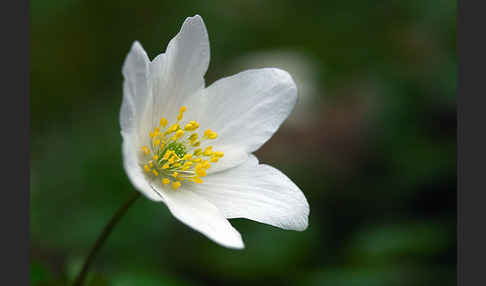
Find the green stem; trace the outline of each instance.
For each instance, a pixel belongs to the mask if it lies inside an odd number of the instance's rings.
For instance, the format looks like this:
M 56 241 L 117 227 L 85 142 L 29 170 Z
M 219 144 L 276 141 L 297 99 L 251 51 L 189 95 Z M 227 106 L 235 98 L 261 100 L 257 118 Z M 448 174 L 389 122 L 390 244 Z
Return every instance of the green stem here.
M 90 251 L 83 265 L 82 269 L 78 275 L 73 285 L 74 286 L 81 286 L 86 278 L 86 275 L 96 255 L 110 234 L 114 227 L 140 195 L 140 192 L 136 191 L 117 211 L 106 225 Z

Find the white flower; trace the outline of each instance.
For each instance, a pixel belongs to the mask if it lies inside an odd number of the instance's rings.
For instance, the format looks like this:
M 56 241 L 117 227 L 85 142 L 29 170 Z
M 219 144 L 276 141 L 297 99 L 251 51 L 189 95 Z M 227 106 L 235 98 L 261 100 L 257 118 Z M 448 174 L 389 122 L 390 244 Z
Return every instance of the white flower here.
M 221 245 L 232 248 L 244 248 L 241 236 L 229 223 L 228 218 L 246 218 L 285 229 L 304 231 L 308 224 L 309 206 L 302 192 L 290 179 L 273 167 L 259 163 L 252 153 L 268 140 L 290 113 L 296 102 L 298 89 L 288 72 L 273 68 L 249 70 L 217 81 L 205 88 L 204 76 L 208 67 L 210 54 L 208 36 L 202 17 L 198 15 L 186 19 L 180 31 L 169 43 L 165 53 L 159 55 L 151 62 L 140 44 L 135 41 L 123 65 L 124 85 L 120 119 L 123 148 L 124 167 L 130 180 L 136 188 L 149 199 L 165 203 L 176 218 Z M 296 154 L 284 154 L 292 157 Z

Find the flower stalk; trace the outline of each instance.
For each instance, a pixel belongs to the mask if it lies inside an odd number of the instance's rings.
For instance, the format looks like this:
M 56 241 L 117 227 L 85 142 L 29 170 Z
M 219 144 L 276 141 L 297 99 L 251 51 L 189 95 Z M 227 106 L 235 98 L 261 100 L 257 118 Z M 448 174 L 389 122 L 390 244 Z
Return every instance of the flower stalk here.
M 91 249 L 86 259 L 80 272 L 75 280 L 73 286 L 82 286 L 85 279 L 89 269 L 95 257 L 119 220 L 120 220 L 130 207 L 140 196 L 140 192 L 135 191 L 132 195 L 116 212 L 110 220 L 103 229 L 100 235 Z

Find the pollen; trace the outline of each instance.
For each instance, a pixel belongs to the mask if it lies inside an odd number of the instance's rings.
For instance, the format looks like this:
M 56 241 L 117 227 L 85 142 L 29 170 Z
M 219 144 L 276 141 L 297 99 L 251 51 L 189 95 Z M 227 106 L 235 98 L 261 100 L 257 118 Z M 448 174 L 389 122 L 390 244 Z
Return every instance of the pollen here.
M 181 186 L 181 182 L 177 181 L 172 183 L 172 187 L 175 191 L 176 190 Z
M 175 133 L 176 139 L 178 139 L 184 135 L 184 131 L 183 130 L 179 130 Z
M 204 137 L 208 139 L 216 139 L 218 136 L 218 134 L 210 129 L 207 129 L 204 133 Z
M 150 154 L 150 151 L 148 147 L 146 146 L 142 146 L 141 148 L 144 154 L 146 155 Z
M 144 165 L 144 169 L 146 172 L 150 172 L 151 169 L 150 168 L 148 165 Z
M 163 129 L 164 128 L 166 127 L 168 122 L 166 118 L 162 117 L 160 120 L 160 125 Z
M 206 176 L 206 170 L 201 168 L 195 170 L 197 175 L 200 177 L 202 177 Z
M 186 121 L 183 116 L 187 110 L 187 106 L 181 106 L 176 118 L 172 123 L 165 117 L 161 117 L 158 126 L 154 126 L 148 133 L 150 144 L 141 147 L 141 165 L 147 177 L 162 186 L 169 186 L 175 191 L 185 184 L 200 184 L 204 183 L 202 178 L 208 175 L 208 171 L 212 165 L 217 163 L 224 155 L 223 151 L 213 150 L 213 146 L 209 145 L 210 140 L 214 140 L 218 137 L 218 133 L 210 129 L 200 130 L 200 124 L 194 120 Z
M 212 151 L 212 146 L 210 146 L 206 148 L 203 153 L 204 156 L 211 156 L 213 152 Z

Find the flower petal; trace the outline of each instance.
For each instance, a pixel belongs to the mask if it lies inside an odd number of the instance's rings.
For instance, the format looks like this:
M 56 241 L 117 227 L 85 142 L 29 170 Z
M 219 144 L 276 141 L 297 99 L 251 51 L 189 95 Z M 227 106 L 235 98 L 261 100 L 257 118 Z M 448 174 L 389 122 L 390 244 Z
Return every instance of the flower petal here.
M 206 199 L 213 204 L 228 218 L 245 218 L 275 226 L 280 228 L 301 231 L 305 230 L 308 224 L 309 206 L 306 199 L 300 189 L 286 176 L 278 170 L 268 165 L 260 164 L 254 155 L 250 155 L 250 159 L 242 165 L 226 171 L 211 175 L 206 177 L 203 184 L 195 186 L 195 192 Z
M 122 105 L 120 113 L 121 132 L 130 133 L 139 128 L 141 119 L 150 95 L 149 80 L 149 60 L 146 53 L 140 43 L 136 41 L 132 45 L 131 49 L 127 56 L 123 65 L 122 72 L 124 77 L 123 88 L 123 94 Z
M 239 146 L 218 146 L 214 151 L 220 151 L 224 153 L 224 157 L 220 159 L 217 163 L 213 164 L 208 170 L 208 174 L 211 174 L 223 171 L 227 169 L 235 167 L 242 164 L 248 160 L 248 153 L 244 149 Z
M 160 189 L 159 191 L 170 211 L 177 219 L 192 228 L 202 233 L 210 239 L 223 246 L 231 248 L 240 249 L 245 247 L 240 234 L 229 222 L 215 206 L 197 194 L 193 193 L 189 188 L 182 188 L 176 191 L 168 189 Z
M 199 91 L 204 88 L 204 76 L 209 65 L 210 51 L 208 35 L 204 22 L 200 16 L 196 15 L 185 20 L 179 33 L 169 42 L 165 54 L 159 56 L 152 62 L 151 67 L 153 77 L 155 108 L 154 112 L 160 116 L 165 116 L 171 119 L 176 117 L 180 107 L 186 103 L 191 96 L 200 96 Z
M 219 135 L 214 142 L 215 147 L 219 145 L 240 145 L 249 153 L 256 150 L 269 139 L 287 117 L 296 103 L 297 95 L 297 88 L 291 76 L 285 71 L 274 68 L 263 68 L 265 69 L 248 70 L 217 81 L 204 90 L 206 103 L 205 117 L 201 119 L 201 126 L 215 130 Z
M 139 191 L 149 199 L 155 201 L 164 201 L 159 194 L 153 190 L 142 172 L 141 168 L 139 167 L 138 162 L 136 151 L 135 143 L 136 137 L 135 133 L 126 133 L 122 132 L 123 142 L 122 146 L 123 158 L 123 162 L 125 170 L 130 180 L 137 190 Z

